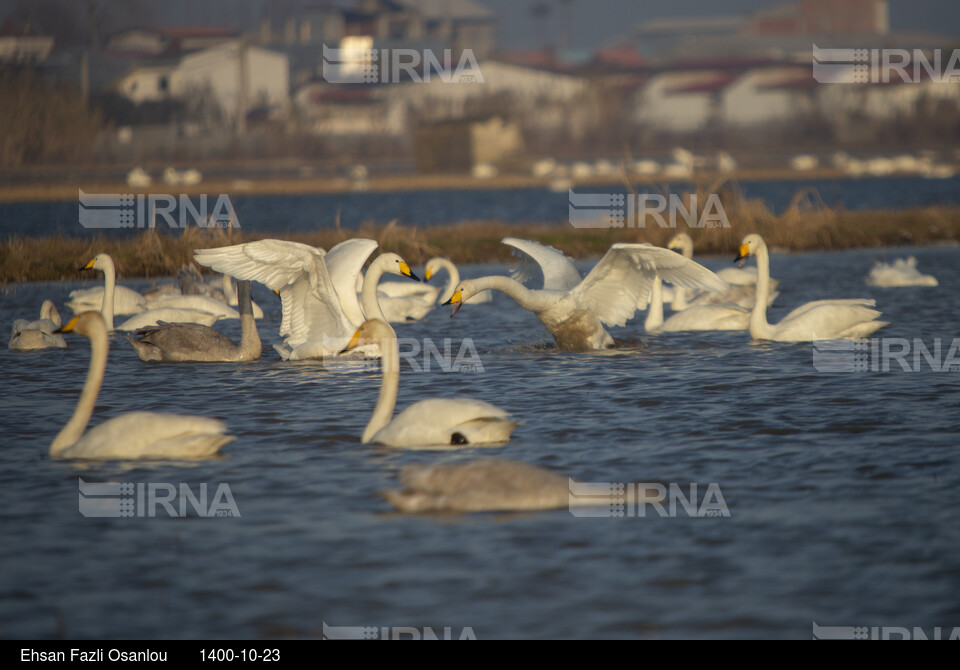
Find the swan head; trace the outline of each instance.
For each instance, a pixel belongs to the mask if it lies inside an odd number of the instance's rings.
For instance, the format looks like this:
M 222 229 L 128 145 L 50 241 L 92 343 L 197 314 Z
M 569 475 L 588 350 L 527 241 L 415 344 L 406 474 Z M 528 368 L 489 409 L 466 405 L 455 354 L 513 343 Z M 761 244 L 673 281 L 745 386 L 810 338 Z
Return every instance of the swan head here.
M 41 306 L 41 319 L 48 319 L 58 327 L 62 325 L 61 317 L 53 301 L 51 300 L 44 300 Z
M 370 344 L 379 344 L 382 340 L 387 339 L 396 338 L 396 334 L 393 328 L 386 322 L 379 319 L 371 319 L 364 322 L 355 332 L 345 347 L 338 353 L 342 354 L 350 352 L 358 347 Z
M 693 241 L 689 234 L 681 232 L 674 236 L 667 245 L 667 248 L 678 251 L 685 254 L 689 253 L 692 257 L 693 247 Z
M 761 236 L 757 234 L 750 234 L 744 237 L 739 248 L 738 256 L 733 261 L 742 266 L 748 257 L 752 255 L 756 255 L 761 249 L 765 249 L 766 246 Z
M 113 262 L 111 257 L 105 253 L 101 253 L 96 256 L 84 266 L 80 268 L 81 271 L 91 269 L 98 269 L 104 271 L 109 267 L 113 267 Z
M 425 267 L 424 280 L 428 281 L 443 268 L 442 263 L 442 259 L 438 258 L 431 258 L 427 263 Z
M 474 285 L 474 282 L 470 280 L 465 280 L 458 283 L 451 297 L 443 305 L 450 304 L 455 305 L 451 314 L 451 318 L 456 314 L 465 302 L 478 293 Z
M 55 332 L 60 333 L 68 333 L 75 332 L 86 337 L 90 338 L 99 333 L 106 334 L 106 325 L 99 311 L 89 310 L 80 313 L 72 318 Z
M 396 253 L 387 253 L 381 255 L 386 268 L 385 272 L 396 274 L 408 277 L 416 281 L 422 281 L 411 270 L 408 264 Z

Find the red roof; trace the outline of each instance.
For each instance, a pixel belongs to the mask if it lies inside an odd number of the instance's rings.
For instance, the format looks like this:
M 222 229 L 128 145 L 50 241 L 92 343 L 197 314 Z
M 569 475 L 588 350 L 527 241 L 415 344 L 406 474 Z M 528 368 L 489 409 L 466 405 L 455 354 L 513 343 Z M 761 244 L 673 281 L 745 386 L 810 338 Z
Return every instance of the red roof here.
M 596 63 L 613 64 L 632 67 L 640 67 L 645 65 L 646 63 L 642 56 L 632 47 L 621 47 L 617 48 L 598 49 L 595 56 Z

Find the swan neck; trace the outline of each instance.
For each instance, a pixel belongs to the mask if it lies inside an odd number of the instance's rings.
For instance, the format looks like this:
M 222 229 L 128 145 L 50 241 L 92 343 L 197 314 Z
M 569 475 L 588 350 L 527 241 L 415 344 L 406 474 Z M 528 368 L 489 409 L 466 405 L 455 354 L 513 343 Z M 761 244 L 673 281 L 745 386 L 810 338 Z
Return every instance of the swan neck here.
M 553 292 L 535 291 L 528 289 L 519 282 L 511 278 L 503 276 L 487 276 L 472 281 L 476 293 L 490 289 L 499 291 L 504 293 L 514 300 L 520 306 L 531 311 L 538 312 L 547 308 L 551 302 L 549 294 Z
M 103 380 L 108 356 L 109 345 L 106 328 L 104 324 L 94 318 L 89 334 L 91 350 L 91 359 L 85 383 L 72 417 L 58 434 L 51 445 L 50 452 L 51 457 L 55 457 L 81 439 L 92 415 Z
M 439 262 L 442 268 L 446 270 L 448 274 L 448 281 L 439 299 L 439 303 L 443 304 L 451 298 L 456 288 L 460 281 L 459 271 L 454 263 L 447 259 L 443 258 Z
M 755 303 L 751 313 L 750 326 L 750 332 L 752 337 L 763 337 L 769 328 L 766 315 L 770 286 L 770 274 L 769 253 L 765 244 L 759 246 L 756 254 L 758 275 Z
M 364 276 L 361 298 L 361 305 L 364 317 L 367 319 L 379 319 L 387 322 L 382 310 L 377 293 L 377 288 L 380 280 L 385 271 L 384 264 L 380 261 L 384 258 L 381 256 L 372 262 Z
M 653 282 L 647 316 L 645 322 L 645 328 L 648 332 L 656 329 L 663 325 L 662 281 L 659 275 L 656 275 Z
M 101 308 L 101 314 L 105 323 L 107 331 L 112 331 L 114 327 L 114 301 L 116 278 L 116 273 L 113 261 L 108 256 L 103 268 L 105 284 L 105 288 Z
M 381 357 L 382 374 L 381 385 L 377 403 L 363 434 L 362 443 L 369 443 L 375 435 L 391 421 L 397 400 L 399 380 L 399 346 L 395 333 L 392 337 L 384 338 L 381 342 L 382 359 Z
M 243 360 L 257 359 L 262 352 L 262 346 L 252 308 L 251 285 L 250 281 L 239 281 L 237 286 L 238 302 L 240 317 L 241 333 L 240 356 Z
M 673 311 L 684 311 L 687 307 L 686 293 L 687 289 L 685 287 L 675 286 L 674 289 L 674 299 L 672 303 L 672 307 Z

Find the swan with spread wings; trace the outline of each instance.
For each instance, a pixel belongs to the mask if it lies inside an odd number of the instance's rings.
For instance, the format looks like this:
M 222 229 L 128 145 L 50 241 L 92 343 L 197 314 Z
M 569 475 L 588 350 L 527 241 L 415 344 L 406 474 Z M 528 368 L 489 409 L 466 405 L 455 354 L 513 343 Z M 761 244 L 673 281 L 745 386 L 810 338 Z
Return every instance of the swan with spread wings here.
M 727 284 L 703 266 L 668 249 L 637 243 L 615 243 L 582 280 L 572 260 L 556 249 L 535 242 L 505 237 L 502 242 L 514 248 L 521 261 L 512 277 L 490 276 L 460 282 L 448 303 L 454 304 L 454 315 L 464 301 L 481 291 L 491 289 L 505 293 L 521 306 L 533 312 L 553 336 L 560 350 L 596 350 L 611 347 L 615 342 L 604 326 L 622 326 L 635 315 L 638 303 L 648 297 L 655 276 L 679 286 L 717 290 L 725 289 Z M 528 289 L 523 282 L 533 280 L 538 274 L 542 279 L 542 289 Z

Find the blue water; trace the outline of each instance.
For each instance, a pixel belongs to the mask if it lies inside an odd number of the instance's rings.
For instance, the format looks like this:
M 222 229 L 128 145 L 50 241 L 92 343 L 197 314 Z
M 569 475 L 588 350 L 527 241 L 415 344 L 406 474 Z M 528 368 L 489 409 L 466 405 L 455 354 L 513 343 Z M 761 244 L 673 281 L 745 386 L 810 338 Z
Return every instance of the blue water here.
M 363 224 L 385 224 L 395 219 L 402 225 L 429 226 L 469 221 L 498 220 L 510 223 L 565 223 L 568 219 L 568 196 L 566 192 L 555 193 L 543 188 L 489 190 L 430 190 L 413 192 L 318 194 L 291 196 L 251 196 L 228 194 L 242 230 L 262 232 L 306 232 L 333 226 L 339 213 L 342 227 L 357 229 Z M 739 182 L 739 188 L 746 197 L 761 199 L 775 212 L 786 210 L 797 191 L 813 189 L 828 206 L 853 210 L 890 209 L 960 204 L 960 177 L 945 179 L 925 179 L 917 177 Z M 0 237 L 13 234 L 33 236 L 56 234 L 75 236 L 102 234 L 113 236 L 132 234 L 136 229 L 87 230 L 78 223 L 78 202 L 54 202 L 50 203 L 0 203 Z M 576 188 L 577 193 L 625 192 L 622 186 L 584 186 Z M 213 213 L 219 194 L 209 194 L 207 214 Z M 158 230 L 173 232 L 164 219 L 158 219 Z M 199 198 L 193 198 L 194 207 L 200 209 Z
M 265 356 L 254 364 L 146 365 L 116 336 L 92 424 L 137 409 L 221 416 L 236 437 L 220 459 L 196 463 L 71 463 L 47 459 L 49 443 L 73 410 L 90 357 L 85 339 L 69 335 L 69 349 L 28 354 L 0 350 L 0 524 L 0 635 L 9 638 L 213 638 L 318 637 L 329 626 L 450 627 L 455 637 L 468 627 L 477 638 L 811 638 L 812 625 L 944 628 L 960 627 L 960 523 L 960 457 L 957 444 L 960 372 L 910 371 L 823 374 L 814 369 L 811 344 L 752 343 L 746 333 L 643 334 L 641 318 L 613 331 L 623 347 L 598 354 L 557 353 L 536 318 L 499 293 L 492 304 L 465 307 L 451 320 L 445 307 L 420 323 L 400 325 L 401 336 L 473 340 L 484 372 L 416 372 L 407 364 L 401 375 L 399 408 L 419 398 L 460 394 L 486 399 L 510 410 L 524 422 L 504 448 L 445 452 L 415 452 L 360 445 L 359 438 L 376 398 L 379 380 L 376 370 L 325 370 L 315 362 L 283 362 L 270 347 L 279 328 L 279 305 L 274 295 L 258 285 L 254 297 L 268 314 L 259 324 Z M 534 463 L 587 482 L 718 484 L 731 516 L 575 518 L 566 510 L 533 513 L 412 516 L 393 513 L 378 492 L 396 485 L 397 470 L 408 463 L 454 462 L 479 457 L 509 458 Z M 873 297 L 891 325 L 875 335 L 948 346 L 960 333 L 960 247 L 773 255 L 773 273 L 782 283 L 771 321 L 810 299 Z M 78 479 L 90 482 L 229 484 L 240 518 L 85 518 L 78 513 Z M 875 289 L 862 282 L 874 259 L 890 261 L 910 253 L 941 282 L 938 288 Z M 0 325 L 34 313 L 44 297 L 62 304 L 74 283 L 7 285 L 0 301 Z M 502 265 L 465 267 L 468 276 L 507 271 Z M 706 258 L 709 268 L 727 267 L 731 258 Z M 236 322 L 220 322 L 225 333 L 238 338 Z

